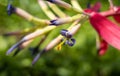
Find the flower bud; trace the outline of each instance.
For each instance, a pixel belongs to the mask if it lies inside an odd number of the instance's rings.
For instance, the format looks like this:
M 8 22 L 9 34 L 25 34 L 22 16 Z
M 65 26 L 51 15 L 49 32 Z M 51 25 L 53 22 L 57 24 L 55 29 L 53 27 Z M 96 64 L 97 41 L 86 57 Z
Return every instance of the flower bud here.
M 64 29 L 60 31 L 62 32 L 60 33 L 61 35 L 66 37 L 67 38 L 71 38 L 72 36 L 73 35 L 69 33 L 71 32 L 67 32 L 69 31 Z
M 8 4 L 7 8 L 7 12 L 9 16 L 10 15 L 15 12 L 15 8 L 10 4 Z
M 69 46 L 73 46 L 75 44 L 76 40 L 72 38 L 68 40 L 67 39 L 66 44 L 68 44 Z

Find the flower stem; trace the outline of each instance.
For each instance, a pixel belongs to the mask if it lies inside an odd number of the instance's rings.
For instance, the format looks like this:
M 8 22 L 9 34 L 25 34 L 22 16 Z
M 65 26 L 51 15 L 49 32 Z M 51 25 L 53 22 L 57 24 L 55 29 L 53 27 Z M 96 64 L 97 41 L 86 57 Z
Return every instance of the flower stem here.
M 78 0 L 71 0 L 71 3 L 74 9 L 76 9 L 77 11 L 80 10 L 78 11 L 83 11 L 83 10 L 77 1 Z
M 59 9 L 56 5 L 49 2 L 47 2 L 50 8 L 54 11 L 56 15 L 62 18 L 67 16 L 63 11 Z
M 57 18 L 52 11 L 50 11 L 48 7 L 45 2 L 46 1 L 40 0 L 38 0 L 38 2 L 43 12 L 51 19 L 56 19 Z
M 110 7 L 111 8 L 113 9 L 114 5 L 112 0 L 108 0 Z

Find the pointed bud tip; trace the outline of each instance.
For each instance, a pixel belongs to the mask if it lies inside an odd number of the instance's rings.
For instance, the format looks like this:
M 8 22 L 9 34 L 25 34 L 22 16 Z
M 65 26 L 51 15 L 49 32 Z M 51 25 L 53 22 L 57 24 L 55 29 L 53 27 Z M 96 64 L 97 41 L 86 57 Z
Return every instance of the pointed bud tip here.
M 54 1 L 56 0 L 45 0 L 51 2 L 52 3 L 56 2 Z
M 59 25 L 57 20 L 51 20 L 50 23 L 50 25 L 57 25 L 55 26 Z
M 41 53 L 38 53 L 36 57 L 33 59 L 32 64 L 33 65 L 37 62 L 40 57 Z
M 24 42 L 26 41 L 24 39 L 14 45 L 8 50 L 6 54 L 7 54 L 7 55 L 11 53 L 14 49 L 19 48 L 20 45 Z
M 45 53 L 46 50 L 44 49 L 36 55 L 32 62 L 32 66 L 33 65 L 36 63 L 43 53 Z
M 7 8 L 7 12 L 9 16 L 13 13 L 15 12 L 15 8 L 10 4 L 8 4 Z
M 16 47 L 12 47 L 7 51 L 6 55 L 9 55 L 15 48 Z

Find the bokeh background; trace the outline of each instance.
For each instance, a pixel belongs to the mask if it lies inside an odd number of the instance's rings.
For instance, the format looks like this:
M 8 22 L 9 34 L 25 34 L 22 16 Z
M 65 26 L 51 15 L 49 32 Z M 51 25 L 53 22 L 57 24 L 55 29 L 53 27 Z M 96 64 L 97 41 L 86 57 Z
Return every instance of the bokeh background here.
M 30 47 L 28 47 L 23 50 L 17 55 L 13 57 L 12 55 L 13 53 L 8 56 L 6 56 L 6 52 L 11 46 L 17 42 L 20 38 L 13 36 L 6 37 L 2 34 L 9 32 L 20 30 L 27 28 L 33 27 L 35 25 L 14 14 L 10 16 L 8 16 L 6 10 L 6 6 L 9 2 L 6 0 L 0 0 L 0 76 L 48 76 L 119 76 L 120 74 L 120 51 L 110 46 L 108 50 L 105 55 L 101 57 L 97 56 L 96 44 L 96 40 L 95 38 L 97 33 L 95 31 L 89 23 L 89 21 L 86 21 L 82 26 L 78 32 L 73 36 L 76 40 L 76 42 L 75 46 L 71 47 L 67 46 L 63 46 L 61 51 L 57 51 L 53 49 L 51 50 L 47 53 L 43 55 L 42 56 L 34 66 L 31 65 L 32 59 L 33 61 L 34 55 L 33 57 L 28 49 Z M 44 19 L 48 19 L 48 18 L 42 11 L 38 4 L 37 0 L 13 0 L 13 5 L 17 7 L 19 7 L 25 10 L 31 14 L 37 17 Z M 95 4 L 95 2 L 100 1 L 102 5 L 101 11 L 108 10 L 109 8 L 109 4 L 107 0 L 78 0 L 81 7 L 85 9 L 89 1 L 91 4 Z M 43 44 L 40 48 L 41 49 L 45 47 L 52 39 L 58 36 L 61 29 L 68 27 L 67 25 L 65 26 L 61 26 L 58 28 L 52 31 L 51 32 L 48 37 L 50 37 Z M 34 47 L 38 42 L 40 38 L 40 37 L 35 39 L 35 40 L 30 46 Z M 71 16 L 75 14 L 62 8 L 61 8 L 65 13 Z M 113 0 L 114 4 L 118 6 L 120 5 L 120 0 Z M 63 0 L 65 1 L 69 3 L 70 3 L 70 0 Z

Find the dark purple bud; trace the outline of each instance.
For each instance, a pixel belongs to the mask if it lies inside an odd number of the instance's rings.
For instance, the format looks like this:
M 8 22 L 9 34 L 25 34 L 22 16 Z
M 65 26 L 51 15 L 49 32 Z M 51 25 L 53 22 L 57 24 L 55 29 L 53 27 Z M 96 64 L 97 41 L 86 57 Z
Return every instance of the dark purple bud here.
M 35 64 L 43 53 L 45 53 L 46 50 L 45 49 L 43 50 L 37 54 L 35 58 L 33 59 L 32 64 L 33 66 Z
M 49 25 L 57 25 L 55 26 L 59 25 L 59 22 L 57 20 L 51 20 L 50 22 L 52 23 Z
M 41 55 L 41 53 L 38 53 L 36 57 L 33 59 L 32 64 L 33 65 L 37 62 Z
M 69 46 L 73 46 L 75 44 L 76 40 L 72 38 L 66 41 L 66 42 Z
M 68 30 L 62 29 L 60 33 L 62 36 L 66 36 L 66 32 L 68 32 Z
M 66 37 L 67 38 L 71 38 L 72 36 L 73 35 L 69 33 L 71 32 L 67 32 L 69 31 L 64 29 L 60 31 L 62 32 L 60 33 L 61 35 Z
M 20 41 L 14 45 L 7 51 L 6 55 L 10 54 L 13 50 L 19 47 L 22 43 L 26 41 L 27 40 L 22 40 Z
M 10 4 L 8 4 L 7 9 L 8 16 L 9 15 L 11 15 L 15 10 L 15 8 Z
M 68 38 L 71 38 L 72 36 L 73 35 L 68 32 L 66 34 L 67 39 Z
M 52 3 L 56 2 L 54 1 L 56 0 L 45 0 L 51 2 Z
M 73 43 L 74 45 L 76 42 L 77 41 L 73 38 L 71 38 L 71 40 Z

